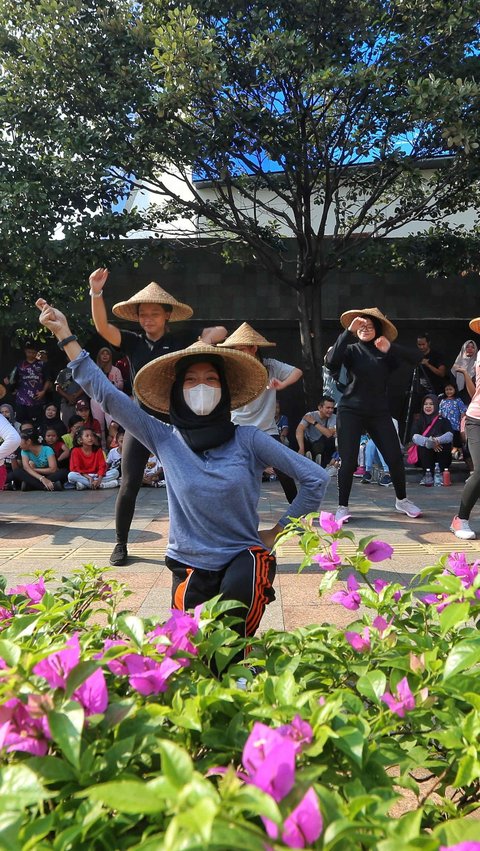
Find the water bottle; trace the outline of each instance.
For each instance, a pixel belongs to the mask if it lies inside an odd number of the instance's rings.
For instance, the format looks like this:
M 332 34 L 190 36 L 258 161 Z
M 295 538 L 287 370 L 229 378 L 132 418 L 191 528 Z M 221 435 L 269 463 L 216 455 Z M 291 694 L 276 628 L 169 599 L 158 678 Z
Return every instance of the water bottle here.
M 451 486 L 451 480 L 450 471 L 446 468 L 443 472 L 443 486 L 447 486 L 445 487 Z
M 429 467 L 426 471 L 425 478 L 425 487 L 430 487 L 434 485 L 434 480 L 430 469 Z
M 435 465 L 434 472 L 434 486 L 442 486 L 442 474 L 440 470 L 440 469 L 438 461 Z

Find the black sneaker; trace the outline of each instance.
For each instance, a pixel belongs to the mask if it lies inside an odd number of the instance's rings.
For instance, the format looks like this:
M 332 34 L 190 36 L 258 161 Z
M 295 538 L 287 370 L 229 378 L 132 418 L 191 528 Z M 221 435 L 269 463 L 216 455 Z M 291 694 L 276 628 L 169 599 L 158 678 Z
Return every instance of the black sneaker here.
M 110 564 L 114 566 L 122 566 L 127 563 L 128 555 L 127 545 L 123 543 L 117 543 L 114 548 L 110 557 Z
M 63 489 L 62 483 L 60 481 L 56 481 L 54 484 L 54 491 L 62 491 Z
M 372 481 L 372 474 L 370 471 L 366 471 L 363 476 L 361 482 L 361 483 L 366 484 L 370 484 Z

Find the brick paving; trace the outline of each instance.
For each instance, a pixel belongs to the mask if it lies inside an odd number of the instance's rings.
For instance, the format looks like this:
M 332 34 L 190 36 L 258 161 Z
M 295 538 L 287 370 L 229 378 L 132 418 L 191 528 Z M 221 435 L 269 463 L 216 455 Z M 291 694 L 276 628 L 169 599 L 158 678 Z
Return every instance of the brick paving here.
M 114 542 L 114 506 L 116 489 L 96 492 L 2 492 L 0 507 L 0 570 L 7 578 L 8 587 L 22 581 L 36 569 L 52 569 L 58 578 L 88 562 L 107 567 Z M 392 560 L 378 564 L 372 571 L 373 576 L 406 583 L 424 566 L 434 563 L 441 554 L 455 550 L 470 553 L 472 560 L 480 556 L 480 507 L 474 510 L 471 521 L 479 536 L 478 541 L 461 542 L 448 531 L 451 519 L 457 509 L 466 473 L 459 464 L 452 476 L 452 487 L 427 489 L 418 485 L 419 473 L 409 475 L 408 494 L 425 512 L 421 518 L 412 520 L 394 510 L 394 490 L 373 484 L 366 486 L 355 479 L 350 502 L 352 518 L 348 526 L 359 537 L 373 533 L 396 548 Z M 169 608 L 170 575 L 163 561 L 168 533 L 168 504 L 165 490 L 144 488 L 139 493 L 129 547 L 130 559 L 127 566 L 115 570 L 114 575 L 125 583 L 133 593 L 127 602 L 128 607 L 142 616 L 166 616 Z M 290 629 L 311 623 L 333 622 L 344 627 L 355 615 L 318 597 L 318 571 L 312 567 L 299 575 L 296 570 L 302 558 L 298 547 L 292 540 L 279 549 L 276 601 L 269 606 L 262 622 L 262 628 Z M 260 527 L 273 526 L 285 506 L 283 494 L 277 481 L 263 484 L 259 506 Z M 336 479 L 332 479 L 323 506 L 324 510 L 336 510 Z

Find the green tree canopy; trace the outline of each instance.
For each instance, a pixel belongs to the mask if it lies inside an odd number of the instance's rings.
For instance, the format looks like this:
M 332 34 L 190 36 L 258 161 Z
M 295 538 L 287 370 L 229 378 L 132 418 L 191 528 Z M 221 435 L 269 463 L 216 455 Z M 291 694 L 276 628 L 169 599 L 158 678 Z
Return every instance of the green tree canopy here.
M 82 241 L 95 226 L 105 235 L 129 232 L 129 212 L 112 216 L 111 203 L 145 181 L 158 205 L 136 213 L 135 228 L 161 232 L 162 223 L 179 215 L 201 221 L 207 234 L 223 242 L 227 251 L 251 251 L 261 264 L 297 292 L 304 359 L 310 390 L 314 389 L 321 361 L 321 286 L 329 271 L 363 253 L 374 239 L 394 234 L 402 226 L 418 219 L 445 230 L 447 216 L 478 204 L 479 29 L 477 0 L 452 5 L 442 0 L 267 0 L 226 4 L 209 0 L 188 3 L 147 0 L 140 4 L 119 0 L 46 0 L 21 4 L 4 0 L 0 14 L 3 72 L 0 87 L 0 107 L 4 123 L 3 155 L 11 164 L 1 195 L 2 199 L 25 167 L 38 176 L 39 207 L 48 206 L 47 223 L 69 220 L 68 237 Z M 26 180 L 22 212 L 34 205 L 31 173 Z M 31 238 L 29 222 L 15 231 L 14 243 Z M 181 192 L 168 178 L 172 172 L 180 176 Z M 7 219 L 16 222 L 15 211 L 7 206 Z M 207 185 L 192 181 L 192 169 Z M 432 162 L 433 171 L 418 167 Z

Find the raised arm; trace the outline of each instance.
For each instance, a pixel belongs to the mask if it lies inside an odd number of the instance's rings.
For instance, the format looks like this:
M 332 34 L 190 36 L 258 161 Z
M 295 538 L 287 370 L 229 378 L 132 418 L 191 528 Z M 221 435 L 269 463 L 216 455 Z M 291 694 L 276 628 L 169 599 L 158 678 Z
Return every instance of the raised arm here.
M 160 444 L 167 434 L 170 434 L 170 428 L 144 411 L 133 401 L 110 382 L 102 371 L 82 349 L 76 338 L 71 332 L 66 317 L 57 309 L 51 306 L 43 299 L 38 299 L 36 305 L 40 312 L 40 322 L 56 336 L 71 363 L 75 380 L 82 386 L 89 396 L 99 403 L 104 411 L 109 414 L 136 438 L 153 452 L 158 453 Z
M 91 309 L 92 317 L 96 330 L 103 338 L 116 347 L 120 347 L 121 339 L 121 333 L 119 329 L 108 321 L 107 313 L 103 297 L 103 290 L 109 274 L 108 270 L 104 268 L 99 268 L 92 273 L 89 278 L 91 301 Z

